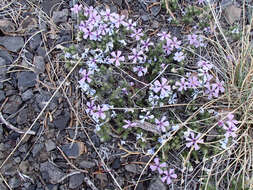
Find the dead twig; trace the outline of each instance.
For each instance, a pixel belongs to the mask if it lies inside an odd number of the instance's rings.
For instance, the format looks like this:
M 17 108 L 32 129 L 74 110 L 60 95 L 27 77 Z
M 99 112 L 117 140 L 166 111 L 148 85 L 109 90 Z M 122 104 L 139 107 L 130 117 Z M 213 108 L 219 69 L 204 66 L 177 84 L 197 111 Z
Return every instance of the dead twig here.
M 74 168 L 76 170 L 80 172 L 86 173 L 90 173 L 86 170 L 83 170 L 78 168 L 73 164 L 72 164 L 63 151 L 57 146 L 57 148 L 61 153 L 64 158 L 68 163 L 68 164 Z
M 25 134 L 26 132 L 26 134 L 35 135 L 36 133 L 35 132 L 30 130 L 26 131 L 19 129 L 13 126 L 12 124 L 5 120 L 1 112 L 0 113 L 0 118 L 5 125 L 10 129 L 16 132 L 21 134 Z
M 142 153 L 138 152 L 133 152 L 128 150 L 122 146 L 123 145 L 118 144 L 120 150 L 122 150 L 126 152 L 126 154 L 121 156 L 122 158 L 132 155 L 138 155 Z
M 170 9 L 168 4 L 168 0 L 164 0 L 165 2 L 166 9 L 166 13 L 169 13 L 171 17 L 175 20 L 176 20 L 176 19 L 174 15 Z

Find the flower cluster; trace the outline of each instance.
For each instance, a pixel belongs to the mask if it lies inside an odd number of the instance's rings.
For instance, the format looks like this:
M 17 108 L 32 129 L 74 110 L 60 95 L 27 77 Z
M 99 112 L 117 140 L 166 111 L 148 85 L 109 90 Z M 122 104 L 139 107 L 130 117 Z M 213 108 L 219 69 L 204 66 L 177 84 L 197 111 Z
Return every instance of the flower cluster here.
M 145 147 L 147 143 L 150 139 L 155 139 L 162 144 L 175 132 L 180 129 L 185 134 L 184 137 L 180 136 L 180 142 L 173 139 L 174 143 L 181 144 L 183 138 L 184 138 L 186 147 L 198 151 L 204 143 L 203 135 L 196 128 L 189 126 L 190 130 L 186 132 L 177 124 L 178 120 L 172 117 L 172 114 L 158 110 L 154 111 L 155 106 L 163 106 L 167 104 L 175 104 L 189 98 L 195 99 L 199 95 L 204 96 L 203 100 L 209 100 L 213 98 L 218 98 L 221 94 L 225 92 L 224 81 L 220 80 L 214 73 L 215 66 L 203 58 L 195 62 L 193 68 L 180 70 L 185 65 L 189 63 L 187 59 L 188 53 L 185 47 L 189 47 L 200 48 L 205 46 L 203 37 L 198 32 L 185 36 L 176 37 L 165 31 L 159 32 L 155 38 L 159 40 L 155 43 L 148 37 L 141 28 L 137 28 L 137 22 L 131 19 L 127 19 L 124 15 L 113 13 L 108 9 L 98 10 L 92 7 L 82 7 L 82 5 L 76 5 L 71 9 L 74 14 L 78 14 L 82 18 L 78 27 L 79 29 L 80 41 L 84 41 L 84 50 L 80 50 L 77 54 L 73 55 L 67 51 L 64 56 L 67 60 L 82 58 L 83 65 L 79 72 L 80 76 L 79 85 L 88 99 L 85 110 L 88 115 L 94 120 L 96 127 L 96 132 L 103 131 L 104 124 L 111 120 L 116 124 L 118 132 L 124 138 L 129 134 L 135 134 L 138 145 Z M 174 169 L 167 168 L 166 162 L 160 163 L 159 158 L 155 158 L 154 163 L 149 167 L 153 171 L 157 171 L 161 176 L 161 180 L 169 185 L 173 180 L 177 178 Z M 227 140 L 230 137 L 236 137 L 237 127 L 238 121 L 234 119 L 234 114 L 229 114 L 226 119 L 219 122 L 219 125 L 226 131 L 225 136 Z M 148 152 L 153 154 L 157 149 L 157 144 L 149 146 Z M 170 75 L 171 72 L 177 73 L 175 77 Z M 151 132 L 155 133 L 153 137 L 149 138 Z M 180 71 L 180 76 L 176 71 Z M 119 110 L 124 110 L 121 114 Z M 123 48 L 127 46 L 131 48 Z M 192 62 L 188 65 L 192 66 Z M 150 107 L 147 109 L 143 107 Z
M 167 166 L 167 164 L 165 162 L 161 163 L 160 162 L 159 158 L 155 158 L 154 160 L 154 164 L 150 165 L 150 168 L 153 172 L 157 170 L 160 175 L 162 175 L 161 179 L 162 181 L 167 183 L 168 185 L 172 183 L 172 180 L 177 178 L 177 173 L 176 175 L 174 169 L 172 169 L 166 170 Z

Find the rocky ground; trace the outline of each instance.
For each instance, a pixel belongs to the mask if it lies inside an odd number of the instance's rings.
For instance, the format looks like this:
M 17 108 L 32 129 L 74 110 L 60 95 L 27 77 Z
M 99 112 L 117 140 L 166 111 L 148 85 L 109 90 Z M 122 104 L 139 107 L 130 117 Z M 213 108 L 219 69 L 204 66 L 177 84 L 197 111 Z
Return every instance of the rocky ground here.
M 118 184 L 125 189 L 132 189 L 146 163 L 150 157 L 140 154 L 131 154 L 126 156 L 127 150 L 137 151 L 134 147 L 120 147 L 120 139 L 116 137 L 108 143 L 101 143 L 99 138 L 94 132 L 94 127 L 85 114 L 84 109 L 85 99 L 79 89 L 77 89 L 78 71 L 74 71 L 67 79 L 67 73 L 60 58 L 62 54 L 61 47 L 66 47 L 74 41 L 75 25 L 76 21 L 70 10 L 75 1 L 49 0 L 32 0 L 10 1 L 3 0 L 0 6 L 0 113 L 1 120 L 0 129 L 0 189 L 34 190 L 97 189 L 117 189 L 117 185 L 112 178 L 111 173 L 115 178 Z M 167 20 L 169 16 L 156 1 L 108 0 L 98 1 L 89 0 L 80 2 L 95 6 L 108 5 L 113 11 L 127 15 L 137 20 L 143 27 L 152 32 L 168 26 Z M 138 186 L 138 190 L 146 189 L 151 190 L 166 190 L 167 188 L 158 178 L 146 170 Z M 178 34 L 179 30 L 174 26 L 171 31 Z M 29 134 L 24 134 L 28 127 L 32 127 Z M 103 159 L 108 168 L 103 168 Z M 78 125 L 78 119 L 82 122 L 83 126 Z M 100 155 L 94 150 L 93 143 Z

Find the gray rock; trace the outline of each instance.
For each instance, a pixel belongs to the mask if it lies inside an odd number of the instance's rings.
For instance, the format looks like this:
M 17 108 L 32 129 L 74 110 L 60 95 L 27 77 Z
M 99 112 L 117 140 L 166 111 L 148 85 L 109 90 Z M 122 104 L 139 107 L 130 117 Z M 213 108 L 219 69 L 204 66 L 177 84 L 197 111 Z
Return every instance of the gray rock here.
M 6 175 L 11 176 L 15 175 L 17 171 L 16 168 L 17 167 L 12 164 L 14 163 L 8 163 L 10 164 L 6 164 L 3 166 L 1 172 L 2 170 L 2 174 Z
M 21 184 L 21 179 L 16 177 L 14 177 L 10 179 L 9 182 L 9 186 L 14 189 L 15 188 L 19 187 Z
M 66 175 L 61 171 L 63 170 L 61 170 L 51 163 L 49 162 L 45 162 L 41 164 L 40 165 L 40 172 L 47 172 L 48 174 L 50 183 L 55 184 L 57 184 L 58 183 L 60 179 L 61 179 Z
M 242 9 L 233 5 L 229 5 L 231 6 L 227 6 L 225 9 L 225 17 L 227 21 L 229 24 L 233 24 L 236 21 L 240 20 Z
M 4 153 L 2 152 L 0 152 L 0 159 L 4 159 L 5 157 Z
M 5 94 L 4 91 L 0 90 L 0 101 L 1 103 L 4 99 L 5 101 L 6 96 L 5 98 Z
M 99 147 L 101 143 L 100 140 L 100 139 L 95 133 L 91 138 L 92 141 L 96 147 Z
M 28 160 L 24 161 L 23 161 L 19 164 L 19 168 L 21 172 L 26 174 L 27 173 L 28 173 L 30 165 Z
M 50 184 L 47 185 L 48 190 L 58 190 L 58 185 Z
M 114 3 L 120 7 L 122 6 L 122 0 L 113 0 Z
M 21 97 L 23 101 L 26 101 L 32 98 L 33 96 L 33 91 L 30 89 L 26 90 L 23 94 L 22 92 Z
M 234 0 L 222 0 L 221 3 L 221 7 L 224 8 L 233 4 L 234 2 Z
M 45 144 L 47 152 L 49 152 L 55 149 L 56 147 L 56 145 L 52 140 L 48 140 Z
M 156 29 L 159 28 L 160 25 L 158 21 L 154 20 L 152 23 L 152 27 Z
M 68 9 L 64 9 L 61 11 L 55 11 L 53 12 L 53 16 L 52 18 L 53 20 L 56 24 L 66 22 L 68 17 L 69 12 Z
M 0 136 L 3 135 L 3 128 L 1 124 L 0 127 Z
M 6 66 L 7 63 L 5 59 L 1 57 L 0 58 L 0 75 L 5 76 L 7 71 L 7 66 L 6 68 L 7 64 Z
M 137 166 L 134 164 L 127 164 L 129 165 L 125 165 L 125 169 L 130 172 L 133 173 L 138 173 L 137 170 Z
M 80 168 L 85 169 L 89 169 L 94 167 L 97 165 L 93 162 L 87 161 L 84 160 L 79 163 Z
M 82 173 L 78 174 L 76 174 L 71 176 L 69 180 L 69 188 L 71 189 L 75 189 L 81 185 L 84 181 L 84 174 Z
M 42 41 L 41 35 L 39 34 L 35 35 L 29 42 L 29 46 L 32 50 L 36 50 L 40 45 Z
M 147 22 L 149 19 L 149 15 L 145 14 L 141 16 L 141 19 L 145 22 Z
M 56 7 L 54 6 L 62 1 L 60 0 L 43 0 L 41 4 L 42 9 L 48 16 L 52 16 L 50 14 L 51 9 L 54 7 Z
M 0 143 L 0 151 L 5 151 L 6 149 L 4 143 Z
M 8 89 L 5 93 L 5 94 L 7 97 L 17 94 L 17 90 L 11 89 L 9 91 Z
M 46 52 L 44 48 L 43 47 L 39 47 L 36 52 L 37 52 L 38 55 L 44 57 L 46 56 Z
M 154 5 L 156 6 L 152 6 L 150 9 L 151 13 L 153 16 L 157 16 L 159 13 L 161 9 L 161 6 L 159 5 Z
M 18 149 L 18 151 L 23 152 L 21 153 L 26 153 L 28 150 L 28 145 L 26 144 L 21 145 Z
M 6 186 L 5 188 L 5 186 L 0 180 L 0 189 L 3 190 L 8 190 Z
M 136 174 L 140 174 L 142 172 L 143 168 L 142 166 L 134 164 L 127 164 L 129 165 L 125 165 L 125 169 L 130 172 Z M 145 175 L 147 172 L 147 170 L 145 170 L 144 173 Z
M 20 97 L 21 96 L 19 96 L 14 95 L 10 97 L 7 103 L 8 104 L 5 104 L 3 111 L 3 113 L 12 114 L 13 114 L 18 111 L 18 110 L 22 103 L 22 101 Z
M 18 52 L 24 45 L 24 39 L 21 37 L 15 37 L 3 36 L 5 37 L 0 37 L 0 45 L 4 46 L 4 47 L 10 51 L 14 52 Z
M 112 164 L 112 168 L 115 169 L 119 169 L 121 165 L 121 163 L 120 158 L 115 158 Z
M 18 79 L 18 87 L 20 91 L 24 91 L 29 88 L 32 87 L 34 87 L 36 83 L 36 74 L 32 72 L 21 72 L 20 74 L 19 72 Z
M 51 94 L 50 93 L 45 91 L 41 91 L 40 94 L 37 94 L 35 99 L 41 110 L 42 109 L 44 108 L 44 107 L 51 97 Z M 57 102 L 56 98 L 52 98 L 54 99 L 50 102 L 49 106 L 49 110 L 53 110 L 56 109 L 57 105 Z
M 80 156 L 84 151 L 84 144 L 82 142 L 79 142 L 75 143 L 71 144 L 71 143 L 63 145 L 61 149 L 62 149 L 62 150 L 65 154 L 67 156 L 70 158 L 76 158 Z
M 44 148 L 44 144 L 40 143 L 36 144 L 35 144 L 32 150 L 33 157 L 36 157 L 39 152 Z
M 68 113 L 63 114 L 65 115 L 61 115 L 56 118 L 53 123 L 54 123 L 54 125 L 57 129 L 62 130 L 68 127 L 69 121 L 70 121 L 70 117 Z
M 43 57 L 41 56 L 36 56 L 34 57 L 34 61 L 35 71 L 38 73 L 43 73 L 45 70 L 45 62 Z
M 17 117 L 17 122 L 20 126 L 21 125 L 27 122 L 28 114 L 28 110 L 26 109 L 24 109 L 20 111 Z
M 7 64 L 11 64 L 13 62 L 13 58 L 12 57 L 7 50 L 0 50 L 0 57 L 1 57 L 6 60 Z
M 162 182 L 160 178 L 157 178 L 153 179 L 150 183 L 149 188 L 148 186 L 148 190 L 167 190 L 167 189 L 166 185 Z

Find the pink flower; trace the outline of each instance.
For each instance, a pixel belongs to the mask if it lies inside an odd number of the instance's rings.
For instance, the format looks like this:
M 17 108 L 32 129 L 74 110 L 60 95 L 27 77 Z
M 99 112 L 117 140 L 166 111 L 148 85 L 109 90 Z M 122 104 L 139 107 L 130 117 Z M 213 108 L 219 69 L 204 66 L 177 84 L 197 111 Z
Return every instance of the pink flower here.
M 113 52 L 112 51 L 111 56 L 114 57 L 109 60 L 111 62 L 109 63 L 114 63 L 114 61 L 116 66 L 120 66 L 120 60 L 121 62 L 125 61 L 125 57 L 120 55 L 123 53 L 120 51 L 115 52 L 117 53 Z
M 206 88 L 204 92 L 207 96 L 208 94 L 208 99 L 211 99 L 213 96 L 217 98 L 218 96 L 218 95 L 214 90 L 214 89 L 210 84 L 210 82 L 205 82 L 207 83 L 203 86 Z
M 149 50 L 149 46 L 153 46 L 155 44 L 151 42 L 150 41 L 149 37 L 146 41 L 142 40 L 141 41 L 142 46 L 141 49 L 145 49 L 143 50 L 147 52 Z
M 154 160 L 154 164 L 152 165 L 150 165 L 150 169 L 153 171 L 159 170 L 157 171 L 161 174 L 163 174 L 163 172 L 162 168 L 165 168 L 167 165 L 165 162 L 160 164 L 159 158 L 155 158 Z
M 171 40 L 167 40 L 166 44 L 163 45 L 163 48 L 166 54 L 169 55 L 170 55 L 173 50 L 173 47 L 171 45 Z
M 96 12 L 96 10 L 91 6 L 89 7 L 85 7 L 84 10 L 84 16 L 88 17 L 88 16 L 94 12 Z
M 98 104 L 95 114 L 95 115 L 98 119 L 101 118 L 103 120 L 107 119 L 106 118 L 105 110 L 106 111 L 108 111 L 109 110 L 107 106 L 100 107 Z
M 180 92 L 182 92 L 182 90 L 187 90 L 188 84 L 189 83 L 184 80 L 186 80 L 183 76 L 180 80 L 180 82 L 177 81 L 175 84 L 175 86 L 179 89 L 176 89 Z
M 173 37 L 173 38 L 170 43 L 171 43 L 171 47 L 174 48 L 179 49 L 181 44 L 181 41 L 179 41 L 178 42 L 177 37 Z
M 73 8 L 71 8 L 71 12 L 72 10 L 75 14 L 79 14 L 77 13 L 82 9 L 82 5 L 75 4 Z
M 219 94 L 219 92 L 224 93 L 225 89 L 223 86 L 224 85 L 224 81 L 219 81 L 218 77 L 217 79 L 216 77 L 216 83 L 213 83 L 212 86 L 215 90 L 216 94 Z
M 103 17 L 104 21 L 108 21 L 111 20 L 114 15 L 115 14 L 111 13 L 109 8 L 106 8 L 106 10 L 101 12 L 101 14 Z
M 173 58 L 175 61 L 181 62 L 185 57 L 183 53 L 184 52 L 176 52 Z
M 101 39 L 101 32 L 98 28 L 97 30 L 92 32 L 90 38 L 91 40 L 98 41 L 96 40 L 100 41 Z
M 132 51 L 133 55 L 128 56 L 129 60 L 133 60 L 133 63 L 136 63 L 138 60 L 141 61 L 143 60 L 142 54 L 143 56 L 143 51 L 139 50 L 138 53 L 136 48 L 135 47 Z
M 115 24 L 115 27 L 118 28 L 121 26 L 119 25 L 125 25 L 124 18 L 126 17 L 123 15 L 115 14 L 114 17 L 111 17 L 111 21 Z
M 87 109 L 85 109 L 86 113 L 89 114 L 93 114 L 96 109 L 96 104 L 95 106 L 93 99 L 91 102 L 87 102 L 86 107 L 87 105 Z
M 134 31 L 137 24 L 137 23 L 132 21 L 132 19 L 129 19 L 127 23 L 124 24 L 124 26 L 128 29 L 126 30 L 130 30 Z
M 161 178 L 161 179 L 164 183 L 165 182 L 165 180 L 168 185 L 171 184 L 172 180 L 172 178 L 176 179 L 177 177 L 177 176 L 174 171 L 174 169 L 170 169 L 168 172 L 166 169 L 166 172 L 165 170 L 163 174 L 166 175 Z
M 165 40 L 167 40 L 165 41 L 170 40 L 171 36 L 169 33 L 163 31 L 163 32 L 157 34 L 160 38 L 161 41 Z
M 93 74 L 89 71 L 87 73 L 87 70 L 85 69 L 80 72 L 82 75 L 83 76 L 81 80 L 79 81 L 81 82 L 85 82 L 86 80 L 89 84 L 92 80 L 89 78 L 89 75 Z
M 201 85 L 197 77 L 193 75 L 189 77 L 188 80 L 188 87 L 191 88 L 195 88 L 200 86 Z
M 133 71 L 136 72 L 138 72 L 138 76 L 140 77 L 145 75 L 147 72 L 147 68 L 140 66 L 135 66 L 137 67 L 133 67 Z
M 204 70 L 208 71 L 208 70 L 212 69 L 212 64 L 210 64 L 206 61 L 201 60 L 197 62 L 198 67 L 203 69 Z
M 198 145 L 198 143 L 203 143 L 203 139 L 199 139 L 201 136 L 201 134 L 199 134 L 195 137 L 194 138 L 194 134 L 193 132 L 189 132 L 191 133 L 189 134 L 191 138 L 187 137 L 186 136 L 186 140 L 189 142 L 186 143 L 186 147 L 189 147 L 187 148 L 194 146 L 194 148 L 195 150 L 199 150 L 200 148 Z
M 122 127 L 126 129 L 129 128 L 134 127 L 138 124 L 134 122 L 132 122 L 129 120 L 125 120 L 123 121 L 127 124 L 123 126 Z
M 92 32 L 92 28 L 90 27 L 85 27 L 87 28 L 82 28 L 83 30 L 82 29 L 83 33 L 83 38 L 86 39 L 90 38 L 90 40 L 93 33 Z
M 228 127 L 225 125 L 222 127 L 226 130 L 225 137 L 228 138 L 231 136 L 234 138 L 237 136 L 235 132 L 239 129 L 235 126 L 228 126 Z
M 158 130 L 161 130 L 162 132 L 166 132 L 166 127 L 170 126 L 169 125 L 169 122 L 164 120 L 166 120 L 166 117 L 164 116 L 160 119 L 162 120 L 155 119 L 155 122 L 157 126 L 156 126 Z
M 232 127 L 230 126 L 235 127 L 236 127 L 236 124 L 240 123 L 238 121 L 234 119 L 234 115 L 230 113 L 227 115 L 227 121 L 226 122 L 229 127 Z
M 193 35 L 188 35 L 187 37 L 190 45 L 192 45 L 197 48 L 199 47 L 203 47 L 204 46 L 203 39 L 201 36 L 197 36 L 196 34 L 191 34 Z
M 171 88 L 168 84 L 167 79 L 162 77 L 161 80 L 161 82 L 157 80 L 154 82 L 153 92 L 154 91 L 155 93 L 159 93 L 157 92 L 161 91 L 161 96 L 166 97 L 171 90 Z
M 132 34 L 131 35 L 132 38 L 136 37 L 135 38 L 136 40 L 140 40 L 141 37 L 145 35 L 143 34 L 141 29 L 135 30 L 137 29 L 134 29 Z

